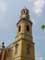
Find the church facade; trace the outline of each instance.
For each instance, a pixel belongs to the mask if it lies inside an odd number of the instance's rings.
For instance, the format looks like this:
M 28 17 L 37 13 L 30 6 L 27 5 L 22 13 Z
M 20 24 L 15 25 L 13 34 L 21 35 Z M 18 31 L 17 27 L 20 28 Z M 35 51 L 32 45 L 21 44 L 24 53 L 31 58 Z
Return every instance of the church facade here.
M 2 48 L 0 48 L 0 60 L 35 60 L 35 55 L 34 48 L 34 44 L 32 34 L 32 23 L 30 19 L 29 10 L 26 8 L 25 8 L 21 10 L 21 13 L 20 18 L 16 25 L 17 25 L 16 32 L 17 32 L 16 35 L 15 41 L 6 48 L 5 47 L 3 42 L 2 44 Z

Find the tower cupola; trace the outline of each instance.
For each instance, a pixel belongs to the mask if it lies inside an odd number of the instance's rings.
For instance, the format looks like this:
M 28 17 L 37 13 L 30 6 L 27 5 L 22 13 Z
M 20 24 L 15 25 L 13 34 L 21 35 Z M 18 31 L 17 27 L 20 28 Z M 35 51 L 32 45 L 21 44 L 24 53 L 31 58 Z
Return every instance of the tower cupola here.
M 23 8 L 21 11 L 21 16 L 20 17 L 21 19 L 24 18 L 29 20 L 29 10 L 27 8 Z

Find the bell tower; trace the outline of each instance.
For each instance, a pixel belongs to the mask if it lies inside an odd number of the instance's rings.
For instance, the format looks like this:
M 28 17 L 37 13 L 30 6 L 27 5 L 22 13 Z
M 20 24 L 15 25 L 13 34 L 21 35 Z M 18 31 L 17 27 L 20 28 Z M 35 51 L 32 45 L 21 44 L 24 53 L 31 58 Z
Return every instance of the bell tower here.
M 34 46 L 32 34 L 32 23 L 30 19 L 29 10 L 26 8 L 25 8 L 21 10 L 20 18 L 18 22 L 17 23 L 17 32 L 16 36 L 15 49 L 15 60 L 35 60 L 34 51 Z

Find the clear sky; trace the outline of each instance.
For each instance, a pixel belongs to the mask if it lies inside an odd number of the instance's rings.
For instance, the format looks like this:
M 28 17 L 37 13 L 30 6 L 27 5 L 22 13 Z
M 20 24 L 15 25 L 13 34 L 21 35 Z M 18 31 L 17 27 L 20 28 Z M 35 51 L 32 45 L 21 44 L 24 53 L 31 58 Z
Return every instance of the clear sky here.
M 32 29 L 33 35 L 32 33 L 33 37 L 33 41 L 35 42 L 35 60 L 45 60 L 45 30 L 41 30 L 41 25 L 44 24 L 45 24 L 45 0 L 0 0 L 0 44 L 4 41 L 6 46 L 7 46 L 14 41 L 15 41 L 16 31 L 16 23 L 18 22 L 21 9 L 25 7 L 27 7 L 29 9 L 30 13 L 30 18 L 33 23 Z

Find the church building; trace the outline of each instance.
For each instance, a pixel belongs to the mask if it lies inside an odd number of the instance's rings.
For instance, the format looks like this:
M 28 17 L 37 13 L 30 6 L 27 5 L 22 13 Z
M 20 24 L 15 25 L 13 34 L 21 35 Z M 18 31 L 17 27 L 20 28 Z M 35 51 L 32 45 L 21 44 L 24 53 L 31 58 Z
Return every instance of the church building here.
M 29 10 L 27 8 L 23 8 L 21 11 L 20 18 L 16 25 L 17 26 L 16 29 L 16 37 L 14 42 L 10 44 L 6 49 L 3 42 L 2 44 L 2 48 L 0 48 L 0 60 L 35 60 L 35 55 L 34 44 L 32 34 L 32 23 L 30 19 Z

